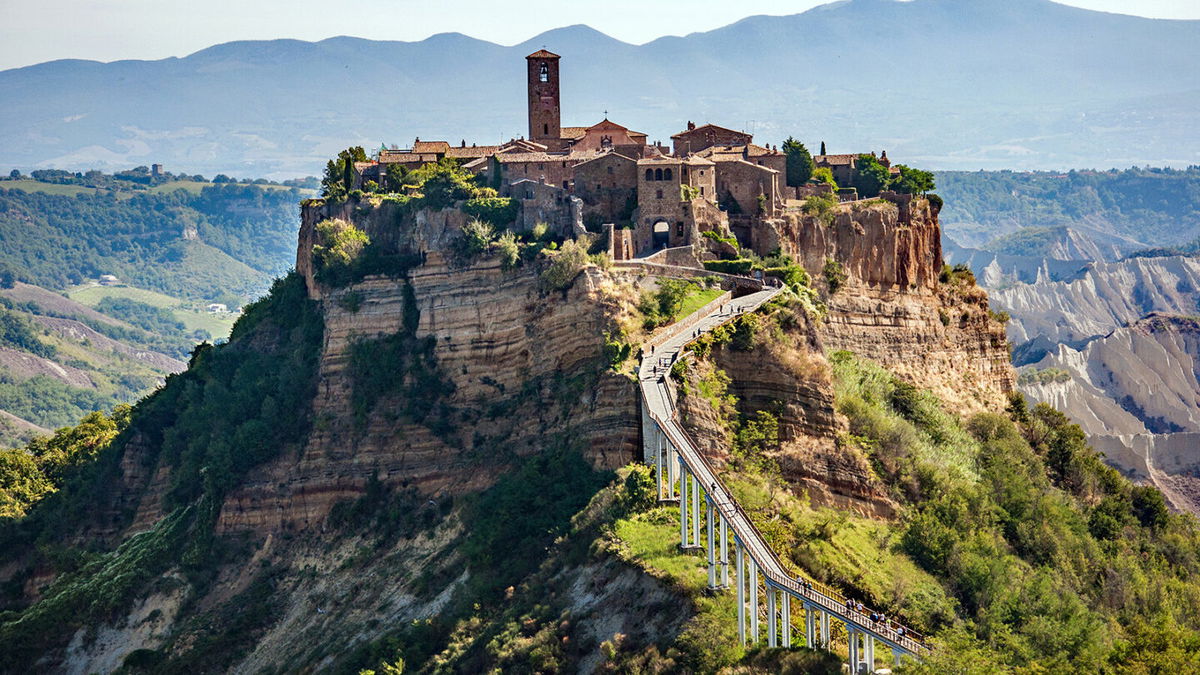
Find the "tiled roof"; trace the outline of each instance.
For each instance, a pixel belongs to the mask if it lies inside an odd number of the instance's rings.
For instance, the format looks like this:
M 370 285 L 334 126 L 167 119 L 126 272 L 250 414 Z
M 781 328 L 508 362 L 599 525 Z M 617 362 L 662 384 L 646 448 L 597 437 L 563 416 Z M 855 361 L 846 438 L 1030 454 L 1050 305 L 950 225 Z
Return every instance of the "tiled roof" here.
M 528 59 L 541 58 L 562 58 L 558 55 L 543 49 L 541 49 L 525 57 Z
M 813 157 L 815 163 L 833 165 L 848 165 L 856 161 L 858 154 L 829 154 L 825 155 L 818 155 Z
M 636 160 L 616 152 L 604 152 L 579 162 L 575 165 L 577 166 L 605 158 L 612 157 L 620 158 L 619 159 L 631 162 L 635 162 Z
M 454 158 L 474 158 L 485 157 L 496 153 L 500 148 L 500 146 L 470 146 L 466 147 L 450 147 L 445 153 L 446 156 Z
M 402 152 L 400 151 L 386 151 L 381 153 L 379 159 L 380 163 L 410 163 L 419 162 L 424 163 L 437 162 L 439 158 L 438 154 Z
M 417 141 L 413 143 L 412 153 L 444 153 L 451 148 L 449 143 L 445 141 Z
M 572 139 L 581 138 L 586 135 L 587 127 L 562 127 L 560 130 L 560 137 L 566 139 Z
M 722 127 L 712 124 L 705 124 L 692 129 L 686 130 L 676 134 L 670 138 L 675 138 L 697 133 L 702 131 L 708 129 L 750 136 L 750 134 Z

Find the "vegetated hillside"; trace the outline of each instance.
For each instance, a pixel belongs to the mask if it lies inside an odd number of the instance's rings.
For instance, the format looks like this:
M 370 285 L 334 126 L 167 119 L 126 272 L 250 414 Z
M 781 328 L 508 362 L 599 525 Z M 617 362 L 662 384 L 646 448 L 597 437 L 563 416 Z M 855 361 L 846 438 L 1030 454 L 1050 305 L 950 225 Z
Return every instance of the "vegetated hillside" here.
M 938 192 L 947 204 L 942 214 L 946 235 L 960 244 L 1012 255 L 1026 255 L 1083 260 L 1113 260 L 1142 248 L 1186 246 L 1200 237 L 1200 166 L 1184 170 L 1136 168 L 1119 171 L 1021 172 L 1003 171 L 956 172 L 943 170 L 937 174 Z
M 72 425 L 94 410 L 110 411 L 116 406 L 133 402 L 159 386 L 167 375 L 182 370 L 194 343 L 205 337 L 188 331 L 171 317 L 155 313 L 155 308 L 146 307 L 145 317 L 158 317 L 158 323 L 130 324 L 99 313 L 46 290 L 18 283 L 13 289 L 0 289 L 0 402 L 0 447 L 13 447 L 56 428 Z
M 833 153 L 885 148 L 893 158 L 912 158 L 910 164 L 944 168 L 1025 168 L 1196 163 L 1194 113 L 1200 93 L 1191 69 L 1200 56 L 1200 22 L 1154 20 L 1089 11 L 1040 0 L 914 0 L 856 0 L 825 5 L 793 16 L 757 16 L 711 31 L 630 46 L 581 25 L 556 29 L 508 48 L 450 32 L 412 43 L 335 38 L 312 43 L 290 40 L 227 43 L 180 58 L 107 63 L 59 60 L 0 73 L 7 104 L 0 112 L 0 166 L 126 166 L 158 161 L 207 173 L 245 166 L 256 175 L 281 176 L 316 173 L 332 150 L 352 144 L 409 143 L 414 136 L 489 144 L 527 133 L 524 56 L 544 46 L 563 57 L 563 124 L 593 124 L 607 108 L 615 120 L 665 141 L 690 119 L 751 129 L 761 142 L 780 143 L 799 128 L 810 148 L 824 139 Z M 940 64 L 926 79 L 896 78 L 886 53 L 912 64 Z M 714 83 L 745 83 L 804 64 L 827 64 L 750 89 Z M 368 81 L 374 106 L 345 105 L 360 98 Z M 319 82 L 323 96 L 297 97 Z M 830 44 L 873 46 L 830 52 Z
M 0 182 L 0 225 L 6 234 L 0 245 L 0 263 L 19 280 L 57 290 L 108 273 L 137 286 L 188 299 L 225 302 L 235 307 L 263 292 L 270 278 L 290 267 L 299 191 L 233 184 L 209 186 L 195 192 L 184 189 L 160 192 L 86 189 L 74 196 L 40 191 L 44 183 L 35 183 L 38 189 L 5 189 L 9 182 Z
M 304 207 L 296 269 L 244 312 L 226 344 L 196 349 L 187 369 L 135 406 L 4 457 L 4 498 L 17 517 L 0 521 L 0 668 L 138 672 L 403 669 L 413 672 L 710 672 L 732 667 L 754 672 L 840 672 L 840 659 L 824 652 L 747 652 L 736 644 L 731 594 L 705 594 L 702 557 L 678 552 L 676 511 L 656 504 L 646 468 L 625 466 L 641 454 L 634 349 L 712 281 L 655 283 L 589 253 L 596 241 L 539 228 L 502 234 L 435 199 L 431 194 L 310 202 Z M 801 213 L 774 225 L 794 245 L 822 237 L 829 257 L 771 255 L 769 267 L 788 282 L 781 301 L 702 340 L 681 406 L 718 462 L 729 456 L 738 493 L 797 571 L 838 585 L 935 635 L 940 650 L 926 672 L 967 665 L 972 673 L 1041 666 L 1050 670 L 1193 666 L 1196 653 L 1160 649 L 1160 637 L 1190 645 L 1200 613 L 1195 525 L 1168 513 L 1157 490 L 1133 487 L 1100 463 L 1065 417 L 1012 400 L 1011 418 L 1001 414 L 1011 382 L 1002 328 L 967 272 L 939 268 L 937 210 L 915 201 L 904 226 L 894 204 L 869 204 L 838 211 L 844 226 Z

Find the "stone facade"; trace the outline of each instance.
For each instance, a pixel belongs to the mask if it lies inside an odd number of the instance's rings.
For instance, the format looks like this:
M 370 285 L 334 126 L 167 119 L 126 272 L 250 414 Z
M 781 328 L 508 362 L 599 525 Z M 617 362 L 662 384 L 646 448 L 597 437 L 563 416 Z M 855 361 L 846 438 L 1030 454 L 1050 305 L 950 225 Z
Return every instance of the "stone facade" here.
M 706 124 L 699 127 L 689 121 L 686 130 L 672 136 L 674 154 L 681 155 L 696 153 L 711 147 L 721 145 L 739 146 L 751 143 L 753 135 L 710 124 Z
M 574 168 L 573 193 L 584 201 L 585 219 L 594 218 L 603 223 L 631 223 L 632 212 L 636 206 L 638 190 L 638 166 L 636 160 L 615 152 L 609 152 L 577 164 Z
M 547 146 L 554 150 L 559 150 L 564 146 L 560 125 L 560 109 L 559 56 L 543 49 L 527 56 L 528 109 L 529 139 Z

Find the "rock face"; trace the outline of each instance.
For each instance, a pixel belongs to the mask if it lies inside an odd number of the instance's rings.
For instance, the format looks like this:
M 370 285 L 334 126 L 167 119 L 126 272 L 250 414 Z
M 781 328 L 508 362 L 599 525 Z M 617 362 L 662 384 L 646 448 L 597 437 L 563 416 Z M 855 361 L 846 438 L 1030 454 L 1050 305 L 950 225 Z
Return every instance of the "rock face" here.
M 1133 258 L 1117 262 L 1091 264 L 1074 280 L 1016 285 L 991 291 L 992 303 L 1010 313 L 1009 338 L 1016 345 L 1042 336 L 1054 343 L 1065 343 L 1077 346 L 1092 338 L 1105 335 L 1154 311 L 1178 314 L 1194 314 L 1200 304 L 1200 259 L 1180 256 L 1151 258 Z
M 1039 369 L 1056 368 L 1069 372 L 1069 380 L 1040 382 L 1031 377 L 1021 388 L 1031 399 L 1049 403 L 1060 409 L 1082 426 L 1094 446 L 1105 453 L 1110 461 L 1141 478 L 1150 479 L 1163 490 L 1176 508 L 1200 513 L 1200 417 L 1200 322 L 1194 319 L 1154 313 L 1132 325 L 1120 328 L 1078 350 L 1060 344 L 1056 353 L 1047 356 L 1034 366 Z
M 720 346 L 693 371 L 679 404 L 682 417 L 703 451 L 715 462 L 727 462 L 730 440 L 723 413 L 706 397 L 695 394 L 709 369 L 720 369 L 729 379 L 728 390 L 737 400 L 738 411 L 748 418 L 763 410 L 778 416 L 780 448 L 773 456 L 792 485 L 807 493 L 814 503 L 852 510 L 868 516 L 890 517 L 896 506 L 885 493 L 864 454 L 838 440 L 848 427 L 836 410 L 826 352 L 845 349 L 879 363 L 900 376 L 937 393 L 951 408 L 961 413 L 1003 409 L 1014 383 L 1003 325 L 990 315 L 986 292 L 972 284 L 942 279 L 937 216 L 922 199 L 900 207 L 885 202 L 857 209 L 843 207 L 831 224 L 812 216 L 789 214 L 755 242 L 755 249 L 783 248 L 803 263 L 819 289 L 829 291 L 824 272 L 828 260 L 836 261 L 847 276 L 835 292 L 821 294 L 828 311 L 820 321 L 797 316 L 788 330 L 748 352 Z
M 543 293 L 535 270 L 504 271 L 495 257 L 459 267 L 446 258 L 464 216 L 456 210 L 412 214 L 413 227 L 396 228 L 397 214 L 387 206 L 354 219 L 371 237 L 424 259 L 403 278 L 373 276 L 344 288 L 328 289 L 313 278 L 310 255 L 314 224 L 327 216 L 350 215 L 341 209 L 305 209 L 297 267 L 308 279 L 311 296 L 323 302 L 325 331 L 314 417 L 318 422 L 300 458 L 274 464 L 229 497 L 222 511 L 220 529 L 266 531 L 321 523 L 336 501 L 359 497 L 372 476 L 388 487 L 413 488 L 433 498 L 478 491 L 490 485 L 515 458 L 542 450 L 548 441 L 578 445 L 595 466 L 614 469 L 631 461 L 639 447 L 637 395 L 632 380 L 608 371 L 603 362 L 603 336 L 617 310 L 617 280 L 597 268 L 588 268 L 566 292 Z M 416 312 L 415 342 L 432 341 L 438 381 L 432 394 L 450 416 L 440 426 L 411 422 L 402 411 L 402 396 L 383 396 L 368 411 L 355 404 L 355 352 L 370 365 L 375 342 L 401 333 Z M 398 371 L 396 378 L 414 377 Z
M 987 294 L 978 288 L 954 286 L 942 282 L 941 234 L 936 211 L 922 198 L 901 206 L 880 202 L 857 209 L 843 207 L 830 225 L 816 217 L 790 213 L 774 227 L 778 239 L 762 245 L 779 246 L 799 259 L 819 286 L 827 286 L 826 261 L 836 261 L 847 276 L 843 286 L 825 297 L 829 313 L 816 330 L 826 350 L 848 350 L 879 363 L 919 385 L 931 389 L 963 413 L 1001 405 L 1014 384 L 1003 326 L 990 317 Z

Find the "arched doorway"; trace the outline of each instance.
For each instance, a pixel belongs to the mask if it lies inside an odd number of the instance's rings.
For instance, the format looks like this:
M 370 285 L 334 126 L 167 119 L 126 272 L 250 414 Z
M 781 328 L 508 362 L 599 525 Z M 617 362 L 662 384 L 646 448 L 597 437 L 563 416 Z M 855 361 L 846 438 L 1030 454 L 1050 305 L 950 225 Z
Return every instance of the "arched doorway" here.
M 665 220 L 659 220 L 653 224 L 653 246 L 656 250 L 669 246 L 670 238 L 670 226 Z

